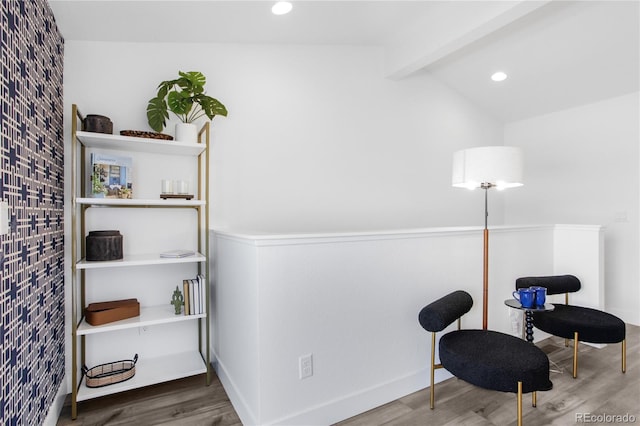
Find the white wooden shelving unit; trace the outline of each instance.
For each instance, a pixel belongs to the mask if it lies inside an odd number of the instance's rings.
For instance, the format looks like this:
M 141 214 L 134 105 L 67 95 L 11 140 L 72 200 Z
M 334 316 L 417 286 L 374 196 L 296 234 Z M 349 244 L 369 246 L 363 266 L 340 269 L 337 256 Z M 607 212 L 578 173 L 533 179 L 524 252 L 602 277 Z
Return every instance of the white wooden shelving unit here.
M 72 110 L 72 242 L 72 415 L 72 419 L 77 417 L 77 402 L 206 372 L 206 384 L 210 385 L 209 299 L 208 272 L 208 174 L 209 122 L 200 130 L 198 143 L 187 143 L 87 132 L 78 130 L 83 117 L 74 104 Z M 83 315 L 85 304 L 86 271 L 91 270 L 106 272 L 121 267 L 149 268 L 193 263 L 206 284 L 203 314 L 187 315 L 175 315 L 173 306 L 169 304 L 158 306 L 140 306 L 140 316 L 97 326 L 88 325 Z M 125 253 L 123 259 L 114 261 L 87 261 L 84 257 L 85 214 L 87 209 L 94 206 L 105 208 L 131 208 L 196 209 L 198 217 L 198 250 L 193 256 L 174 258 L 162 258 L 159 253 L 129 254 Z M 81 197 L 85 192 L 84 172 L 85 148 L 94 148 L 118 151 L 139 152 L 173 156 L 191 156 L 198 165 L 198 195 L 193 200 L 175 199 L 118 199 Z M 188 322 L 193 323 L 194 333 L 198 333 L 198 347 L 186 348 L 184 352 L 141 358 L 137 362 L 135 375 L 127 381 L 99 388 L 87 388 L 80 368 L 85 363 L 86 337 L 132 329 Z

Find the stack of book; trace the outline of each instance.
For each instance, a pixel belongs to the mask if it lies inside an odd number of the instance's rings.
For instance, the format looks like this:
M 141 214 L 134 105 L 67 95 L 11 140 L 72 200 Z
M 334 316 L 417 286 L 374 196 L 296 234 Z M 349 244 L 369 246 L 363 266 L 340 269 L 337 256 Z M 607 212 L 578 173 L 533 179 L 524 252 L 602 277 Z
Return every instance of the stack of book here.
M 206 301 L 206 283 L 202 275 L 198 275 L 195 279 L 187 279 L 183 280 L 184 311 L 185 315 L 196 315 L 205 313 Z
M 160 257 L 163 258 L 178 258 L 187 257 L 195 255 L 195 252 L 192 250 L 184 250 L 178 249 L 176 250 L 171 250 L 160 253 Z

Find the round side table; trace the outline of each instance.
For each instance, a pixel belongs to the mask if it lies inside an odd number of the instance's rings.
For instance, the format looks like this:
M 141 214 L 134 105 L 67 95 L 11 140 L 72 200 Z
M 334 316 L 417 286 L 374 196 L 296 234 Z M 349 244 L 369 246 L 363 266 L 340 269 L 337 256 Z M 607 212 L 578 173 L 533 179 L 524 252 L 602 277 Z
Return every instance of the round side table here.
M 526 341 L 532 343 L 533 341 L 533 312 L 538 312 L 553 311 L 555 308 L 553 304 L 547 303 L 543 306 L 537 306 L 529 308 L 523 307 L 519 301 L 515 299 L 508 299 L 504 301 L 506 306 L 516 309 L 521 310 L 525 312 L 525 327 Z

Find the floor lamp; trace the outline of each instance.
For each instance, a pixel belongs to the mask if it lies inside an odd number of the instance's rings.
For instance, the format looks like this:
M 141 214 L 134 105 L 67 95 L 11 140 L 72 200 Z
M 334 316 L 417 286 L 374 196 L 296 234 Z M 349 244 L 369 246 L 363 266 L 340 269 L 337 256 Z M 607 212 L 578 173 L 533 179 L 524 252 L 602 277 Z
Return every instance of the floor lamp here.
M 483 329 L 487 330 L 488 316 L 488 262 L 489 252 L 488 245 L 489 235 L 487 223 L 488 219 L 488 190 L 493 187 L 499 190 L 522 186 L 522 153 L 519 148 L 503 146 L 491 146 L 471 148 L 455 152 L 453 158 L 452 186 L 470 189 L 482 188 L 485 192 L 485 208 L 483 242 Z

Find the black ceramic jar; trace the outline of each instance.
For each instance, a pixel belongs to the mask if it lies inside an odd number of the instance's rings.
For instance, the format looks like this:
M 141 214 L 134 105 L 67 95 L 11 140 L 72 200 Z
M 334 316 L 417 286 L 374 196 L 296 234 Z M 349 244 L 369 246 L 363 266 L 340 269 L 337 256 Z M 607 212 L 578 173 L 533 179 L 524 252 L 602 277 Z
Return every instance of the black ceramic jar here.
M 115 230 L 105 230 L 101 231 L 90 231 L 88 236 L 86 238 L 86 260 L 91 261 L 104 261 L 119 260 L 123 258 L 123 238 L 119 231 Z
M 89 114 L 84 118 L 83 123 L 83 131 L 102 133 L 113 134 L 113 124 L 109 118 L 105 116 L 93 114 Z

